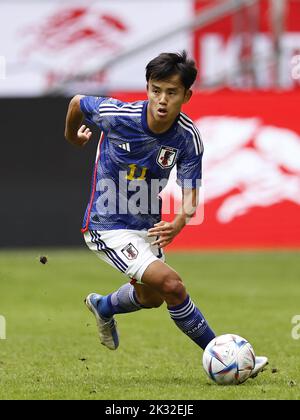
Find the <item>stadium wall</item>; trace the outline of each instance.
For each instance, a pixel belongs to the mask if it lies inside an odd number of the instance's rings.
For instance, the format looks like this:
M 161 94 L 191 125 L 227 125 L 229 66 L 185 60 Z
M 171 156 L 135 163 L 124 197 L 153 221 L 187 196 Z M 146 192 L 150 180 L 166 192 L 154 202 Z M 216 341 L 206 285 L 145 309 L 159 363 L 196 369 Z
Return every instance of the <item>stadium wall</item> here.
M 195 59 L 199 68 L 196 86 L 213 88 L 226 86 L 237 89 L 248 87 L 271 90 L 275 86 L 285 89 L 292 89 L 300 86 L 300 79 L 291 77 L 291 61 L 299 59 L 300 33 L 300 0 L 285 1 L 286 10 L 283 14 L 282 24 L 276 24 L 284 30 L 277 40 L 271 17 L 272 8 L 277 2 L 262 0 L 255 2 L 251 6 L 222 17 L 200 28 L 194 29 L 190 26 L 193 20 L 209 7 L 215 7 L 220 1 L 213 0 L 162 0 L 154 2 L 150 0 L 137 1 L 133 0 L 105 0 L 92 2 L 67 0 L 61 1 L 46 0 L 38 2 L 34 0 L 2 0 L 1 7 L 0 39 L 5 40 L 0 47 L 0 97 L 30 97 L 48 95 L 59 92 L 63 96 L 79 90 L 86 92 L 121 90 L 143 90 L 145 85 L 144 70 L 146 63 L 162 51 L 179 51 L 185 48 Z M 150 23 L 155 21 L 155 31 Z M 88 78 L 81 78 L 88 73 Z
M 300 95 L 298 91 L 285 92 L 238 92 L 222 91 L 208 94 L 196 94 L 184 110 L 194 120 L 201 131 L 205 147 L 203 171 L 204 211 L 204 222 L 187 227 L 169 249 L 252 248 L 300 248 L 300 123 L 297 113 Z M 85 149 L 78 149 L 69 145 L 64 139 L 64 123 L 68 100 L 61 98 L 37 98 L 33 99 L 0 99 L 0 119 L 5 122 L 1 128 L 1 153 L 0 157 L 1 201 L 0 212 L 2 227 L 0 237 L 0 247 L 51 246 L 63 246 L 82 245 L 81 222 L 90 191 L 90 182 L 99 133 L 95 132 L 91 143 Z M 180 191 L 175 189 L 174 173 L 164 198 L 175 202 L 179 201 Z M 130 101 L 145 98 L 144 94 L 115 92 L 114 96 Z M 164 215 L 167 220 L 174 216 Z
M 1 201 L 0 212 L 2 223 L 0 242 L 1 247 L 62 245 L 77 245 L 81 243 L 80 223 L 89 192 L 89 179 L 91 175 L 94 156 L 95 142 L 84 149 L 78 149 L 69 145 L 64 139 L 64 121 L 68 103 L 68 99 L 50 98 L 30 98 L 26 99 L 6 99 L 0 100 L 0 112 L 2 124 L 1 137 L 2 148 L 0 157 Z

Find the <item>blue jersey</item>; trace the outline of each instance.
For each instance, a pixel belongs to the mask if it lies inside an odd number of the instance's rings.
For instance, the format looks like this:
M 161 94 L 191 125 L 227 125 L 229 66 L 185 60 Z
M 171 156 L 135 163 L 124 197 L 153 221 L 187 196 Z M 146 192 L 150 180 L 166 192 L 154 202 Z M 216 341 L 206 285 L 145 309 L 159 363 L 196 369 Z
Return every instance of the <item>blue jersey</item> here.
M 97 125 L 102 132 L 98 147 L 93 176 L 90 200 L 85 213 L 82 231 L 91 230 L 107 230 L 122 229 L 147 230 L 161 220 L 161 210 L 162 204 L 159 194 L 165 186 L 173 167 L 177 165 L 177 183 L 183 188 L 197 188 L 201 179 L 203 146 L 199 131 L 190 119 L 185 114 L 180 113 L 169 130 L 161 134 L 155 134 L 149 128 L 147 122 L 147 111 L 148 101 L 141 101 L 130 103 L 125 103 L 113 98 L 95 97 L 86 96 L 81 99 L 80 103 L 81 109 L 87 120 Z

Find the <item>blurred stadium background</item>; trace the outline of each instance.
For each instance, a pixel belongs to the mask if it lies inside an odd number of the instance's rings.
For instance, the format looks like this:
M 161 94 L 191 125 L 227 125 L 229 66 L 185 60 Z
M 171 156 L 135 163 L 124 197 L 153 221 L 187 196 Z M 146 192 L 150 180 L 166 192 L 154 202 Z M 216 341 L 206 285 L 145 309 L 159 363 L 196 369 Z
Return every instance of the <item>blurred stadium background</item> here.
M 80 225 L 87 200 L 98 133 L 94 132 L 94 139 L 85 150 L 77 150 L 65 142 L 63 136 L 65 115 L 69 98 L 76 93 L 115 96 L 130 100 L 145 98 L 144 68 L 147 62 L 160 52 L 187 49 L 199 66 L 199 76 L 194 86 L 194 97 L 185 110 L 196 122 L 202 133 L 205 146 L 204 168 L 205 224 L 187 228 L 170 248 L 300 248 L 300 122 L 299 118 L 300 80 L 300 0 L 160 0 L 139 2 L 135 0 L 67 1 L 1 1 L 0 66 L 1 164 L 0 168 L 1 190 L 1 221 L 0 247 L 70 245 L 82 245 Z M 179 193 L 171 183 L 167 191 L 176 202 Z
M 0 399 L 60 398 L 109 399 L 261 399 L 300 399 L 299 341 L 300 247 L 300 0 L 69 0 L 2 0 L 0 4 L 0 139 L 0 215 L 2 223 L 0 237 L 0 318 L 7 321 L 7 340 L 3 341 L 5 330 L 0 331 Z M 109 95 L 128 101 L 146 98 L 144 67 L 158 52 L 187 50 L 199 65 L 199 75 L 194 87 L 194 96 L 184 110 L 198 124 L 205 145 L 203 186 L 205 206 L 204 223 L 187 227 L 167 250 L 176 251 L 168 255 L 168 261 L 184 278 L 191 294 L 206 315 L 217 333 L 233 332 L 248 338 L 258 353 L 270 357 L 270 368 L 256 380 L 237 388 L 210 387 L 201 369 L 201 358 L 198 347 L 194 346 L 172 326 L 165 308 L 120 316 L 118 320 L 122 335 L 121 347 L 113 356 L 98 346 L 93 322 L 81 300 L 93 290 L 106 294 L 119 287 L 124 279 L 121 274 L 102 264 L 87 250 L 80 231 L 82 217 L 90 194 L 90 182 L 99 133 L 94 130 L 93 139 L 83 150 L 73 147 L 64 140 L 64 123 L 69 100 L 74 94 Z M 174 185 L 174 175 L 165 192 L 165 197 L 176 207 L 180 192 Z M 39 263 L 39 255 L 48 255 L 49 262 L 45 267 Z M 136 337 L 142 337 L 136 352 Z

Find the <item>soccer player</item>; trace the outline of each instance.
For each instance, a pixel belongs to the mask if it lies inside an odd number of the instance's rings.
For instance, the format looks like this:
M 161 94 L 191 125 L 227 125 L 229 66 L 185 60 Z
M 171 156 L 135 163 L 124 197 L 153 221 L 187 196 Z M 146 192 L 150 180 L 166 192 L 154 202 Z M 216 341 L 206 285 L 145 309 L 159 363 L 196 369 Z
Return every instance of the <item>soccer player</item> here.
M 90 140 L 92 133 L 83 123 L 84 118 L 99 127 L 102 133 L 97 152 L 90 199 L 85 213 L 82 230 L 87 246 L 103 260 L 126 275 L 131 280 L 106 297 L 96 293 L 89 294 L 84 302 L 96 317 L 101 343 L 113 351 L 119 346 L 119 338 L 114 315 L 136 311 L 146 308 L 157 308 L 165 302 L 171 318 L 180 330 L 203 349 L 216 336 L 203 315 L 190 297 L 179 274 L 164 262 L 163 248 L 172 242 L 195 213 L 198 203 L 198 189 L 201 178 L 203 146 L 199 131 L 190 118 L 181 112 L 182 105 L 188 102 L 192 95 L 191 87 L 195 80 L 197 73 L 194 61 L 189 59 L 185 51 L 181 54 L 163 53 L 149 62 L 146 68 L 147 94 L 149 100 L 127 103 L 111 98 L 76 95 L 70 102 L 66 120 L 65 138 L 74 145 L 83 146 Z M 181 211 L 172 222 L 161 221 L 161 204 L 159 194 L 166 184 L 172 168 L 177 165 L 177 181 L 182 189 L 182 202 Z

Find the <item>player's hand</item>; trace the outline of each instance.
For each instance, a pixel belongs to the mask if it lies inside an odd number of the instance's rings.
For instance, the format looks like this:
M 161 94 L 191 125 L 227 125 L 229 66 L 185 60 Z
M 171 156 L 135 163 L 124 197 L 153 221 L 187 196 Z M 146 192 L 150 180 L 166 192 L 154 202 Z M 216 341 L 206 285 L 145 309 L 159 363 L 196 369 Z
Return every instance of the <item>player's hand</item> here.
M 154 245 L 158 245 L 159 248 L 162 248 L 171 243 L 174 238 L 179 232 L 178 228 L 172 223 L 163 221 L 161 221 L 148 230 L 148 237 L 155 237 L 159 236 L 159 239 L 158 239 L 151 244 Z
M 85 145 L 90 139 L 92 135 L 92 133 L 90 129 L 84 125 L 82 125 L 77 132 L 78 144 L 80 146 L 85 146 Z

